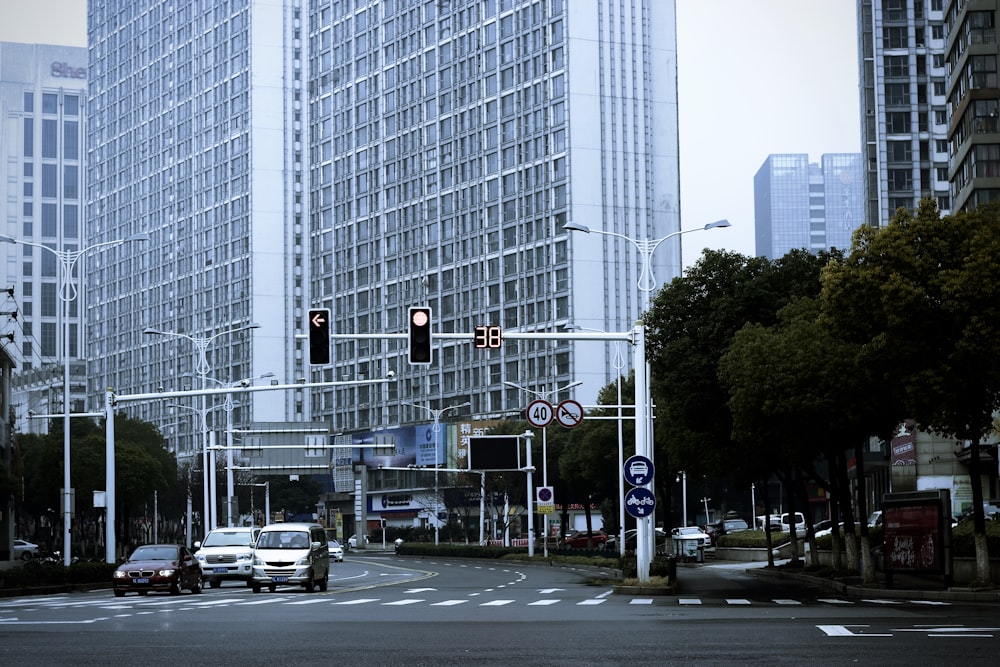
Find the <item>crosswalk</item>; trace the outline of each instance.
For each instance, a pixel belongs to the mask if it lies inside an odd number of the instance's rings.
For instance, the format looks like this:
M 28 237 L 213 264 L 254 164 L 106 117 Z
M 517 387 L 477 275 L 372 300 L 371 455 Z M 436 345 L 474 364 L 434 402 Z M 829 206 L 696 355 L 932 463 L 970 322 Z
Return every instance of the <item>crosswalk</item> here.
M 546 607 L 569 605 L 580 607 L 626 604 L 632 606 L 681 607 L 728 606 L 737 607 L 852 606 L 875 605 L 947 605 L 951 603 L 940 601 L 869 598 L 861 599 L 826 598 L 792 599 L 778 598 L 768 599 L 680 596 L 633 597 L 613 595 L 609 591 L 583 599 L 567 599 L 555 596 L 535 597 L 501 597 L 486 599 L 475 597 L 436 599 L 430 596 L 378 597 L 346 597 L 322 595 L 307 596 L 303 594 L 285 595 L 186 595 L 169 597 L 79 598 L 73 596 L 35 597 L 0 600 L 0 625 L 6 616 L 19 611 L 52 609 L 99 609 L 107 611 L 142 611 L 182 609 L 189 610 L 276 605 L 320 607 L 438 607 L 468 607 L 491 608 L 517 606 Z

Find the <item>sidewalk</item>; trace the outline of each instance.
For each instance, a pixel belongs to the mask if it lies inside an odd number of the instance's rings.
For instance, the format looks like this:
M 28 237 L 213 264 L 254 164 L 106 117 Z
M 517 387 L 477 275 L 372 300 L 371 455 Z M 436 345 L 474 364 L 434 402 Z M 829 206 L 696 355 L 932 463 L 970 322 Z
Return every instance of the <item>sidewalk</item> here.
M 833 579 L 778 567 L 789 563 L 789 559 L 775 560 L 775 568 L 769 568 L 765 562 L 712 561 L 700 566 L 734 569 L 740 569 L 754 576 L 779 580 L 792 580 L 806 583 L 833 592 L 852 597 L 868 597 L 877 596 L 881 598 L 932 601 L 1000 602 L 1000 587 L 985 589 L 974 589 L 957 586 L 947 587 L 940 577 L 922 577 L 918 575 L 895 573 L 894 584 L 891 588 L 886 585 L 884 572 L 876 572 L 876 581 L 870 584 L 863 584 L 860 575 Z

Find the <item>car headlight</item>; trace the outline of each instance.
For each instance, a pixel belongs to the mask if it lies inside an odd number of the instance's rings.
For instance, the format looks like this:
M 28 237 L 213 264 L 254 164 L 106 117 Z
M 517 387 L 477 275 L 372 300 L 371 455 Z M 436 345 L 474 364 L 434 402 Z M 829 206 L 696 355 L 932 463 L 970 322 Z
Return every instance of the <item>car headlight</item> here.
M 295 562 L 295 566 L 305 566 L 309 565 L 312 561 L 311 556 L 307 555 L 299 559 Z
M 207 562 L 207 558 L 203 555 L 199 554 L 195 554 L 195 558 L 201 563 L 205 563 Z
M 250 560 L 252 559 L 252 555 L 248 553 L 243 553 L 245 554 L 237 554 L 236 559 L 238 561 L 245 561 Z
M 259 557 L 254 556 L 252 560 L 254 566 L 263 566 L 265 565 L 265 561 Z
M 167 578 L 174 576 L 175 570 L 173 569 L 162 569 L 158 571 L 159 576 Z
M 122 579 L 127 578 L 127 576 L 126 572 L 119 570 L 115 570 L 112 576 L 116 579 Z

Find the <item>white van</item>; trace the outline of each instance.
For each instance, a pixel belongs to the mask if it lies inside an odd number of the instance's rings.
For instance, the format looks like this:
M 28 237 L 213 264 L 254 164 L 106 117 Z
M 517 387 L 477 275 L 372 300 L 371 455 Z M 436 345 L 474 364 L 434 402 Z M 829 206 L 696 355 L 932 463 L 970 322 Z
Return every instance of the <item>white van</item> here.
M 804 516 L 801 512 L 794 512 L 794 518 L 791 518 L 790 513 L 783 513 L 780 518 L 781 532 L 790 532 L 790 524 L 794 519 L 794 526 L 797 536 L 804 537 L 806 530 L 806 524 Z
M 273 593 L 279 585 L 302 585 L 310 594 L 317 586 L 321 592 L 328 588 L 329 567 L 328 548 L 324 528 L 318 524 L 300 523 L 278 523 L 263 527 L 254 547 L 252 589 L 256 594 L 265 586 Z

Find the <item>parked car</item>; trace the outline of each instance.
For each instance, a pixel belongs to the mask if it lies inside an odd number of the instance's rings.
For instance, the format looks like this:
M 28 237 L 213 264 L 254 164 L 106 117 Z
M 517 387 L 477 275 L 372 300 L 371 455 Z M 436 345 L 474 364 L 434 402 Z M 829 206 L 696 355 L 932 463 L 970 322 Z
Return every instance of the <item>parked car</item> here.
M 335 562 L 343 562 L 344 554 L 344 550 L 341 544 L 337 540 L 333 539 L 334 540 L 328 540 L 327 544 L 328 548 L 329 560 Z
M 727 515 L 720 521 L 704 525 L 703 531 L 711 537 L 711 546 L 715 546 L 719 537 L 726 534 L 745 530 L 749 530 L 749 524 L 742 518 L 737 515 L 727 513 Z
M 12 554 L 14 559 L 25 560 L 30 560 L 39 556 L 40 554 L 38 545 L 21 539 L 14 539 L 12 547 Z
M 194 595 L 202 591 L 202 570 L 200 564 L 186 546 L 174 544 L 150 544 L 137 547 L 132 553 L 113 573 L 113 592 L 116 597 L 122 597 L 128 592 L 136 592 L 140 595 L 145 595 L 151 591 L 161 591 L 176 595 L 183 589 L 189 589 Z
M 598 531 L 593 531 L 589 533 L 586 531 L 575 531 L 564 538 L 563 545 L 566 548 L 592 548 L 596 549 L 601 547 L 608 539 L 608 535 L 602 530 Z
M 794 520 L 794 526 L 797 536 L 804 537 L 806 529 L 806 524 L 804 515 L 800 512 L 794 512 L 794 518 L 791 517 L 789 513 L 783 513 L 780 518 L 780 523 L 782 532 L 790 532 L 790 525 Z
M 260 532 L 260 528 L 252 526 L 246 527 L 222 527 L 211 530 L 203 542 L 195 542 L 195 556 L 202 568 L 203 580 L 213 588 L 220 587 L 223 580 L 232 579 L 244 581 L 248 587 L 252 579 L 252 557 L 254 544 Z
M 692 559 L 696 559 L 700 561 L 704 556 L 704 549 L 710 546 L 711 542 L 711 537 L 696 526 L 689 526 L 687 527 L 680 527 L 672 529 L 672 536 L 674 553 L 685 560 Z
M 346 545 L 347 549 L 352 549 L 357 548 L 357 538 L 356 534 L 352 534 L 348 539 Z M 364 537 L 364 544 L 368 546 L 369 542 L 368 537 Z

